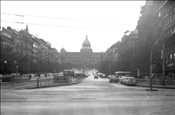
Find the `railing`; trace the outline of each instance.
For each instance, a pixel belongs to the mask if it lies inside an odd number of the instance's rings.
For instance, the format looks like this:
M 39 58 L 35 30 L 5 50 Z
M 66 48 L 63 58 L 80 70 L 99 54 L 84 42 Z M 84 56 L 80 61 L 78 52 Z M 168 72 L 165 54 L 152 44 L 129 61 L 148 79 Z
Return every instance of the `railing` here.
M 170 85 L 175 87 L 175 79 L 164 79 L 166 80 L 160 79 L 152 79 L 152 85 Z M 136 79 L 136 83 L 150 84 L 150 79 Z
M 38 77 L 37 78 L 33 80 L 24 78 L 22 79 L 15 79 L 10 81 L 12 82 L 0 82 L 1 87 L 2 89 L 15 88 L 33 88 L 42 87 L 53 86 L 64 85 L 76 83 L 80 81 L 80 80 L 84 78 L 84 76 L 75 77 L 67 76 L 69 77 L 65 76 L 67 77 L 61 76 L 62 77 L 58 76 L 54 76 L 53 78 L 42 78 L 42 79 Z

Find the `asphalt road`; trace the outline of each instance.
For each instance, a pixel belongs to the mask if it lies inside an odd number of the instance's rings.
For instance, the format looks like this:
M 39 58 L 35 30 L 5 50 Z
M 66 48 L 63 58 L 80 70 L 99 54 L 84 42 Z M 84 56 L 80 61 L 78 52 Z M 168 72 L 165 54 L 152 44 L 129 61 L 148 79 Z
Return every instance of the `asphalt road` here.
M 74 85 L 54 87 L 37 89 L 29 89 L 13 90 L 7 89 L 1 90 L 1 115 L 175 115 L 175 93 L 174 89 L 158 89 L 158 91 L 145 91 L 146 88 L 141 87 L 125 86 L 121 84 L 115 83 L 109 83 L 108 79 L 95 79 L 92 75 L 82 81 L 78 84 Z

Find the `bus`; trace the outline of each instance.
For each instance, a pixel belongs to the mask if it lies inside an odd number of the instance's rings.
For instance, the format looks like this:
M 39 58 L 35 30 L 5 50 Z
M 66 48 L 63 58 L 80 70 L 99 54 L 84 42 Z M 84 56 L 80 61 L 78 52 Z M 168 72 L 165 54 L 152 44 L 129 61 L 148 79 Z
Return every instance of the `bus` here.
M 69 71 L 69 69 L 65 69 L 64 71 L 63 69 L 63 75 L 65 76 L 69 76 L 74 77 L 75 75 L 75 71 L 70 69 Z
M 117 77 L 122 76 L 127 76 L 131 74 L 131 72 L 127 71 L 117 71 L 113 74 Z

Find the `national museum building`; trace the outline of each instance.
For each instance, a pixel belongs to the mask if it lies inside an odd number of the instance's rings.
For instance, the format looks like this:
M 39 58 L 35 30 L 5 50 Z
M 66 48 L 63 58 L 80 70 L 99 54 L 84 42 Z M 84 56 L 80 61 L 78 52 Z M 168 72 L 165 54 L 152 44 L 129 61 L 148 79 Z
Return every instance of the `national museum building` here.
M 91 45 L 86 35 L 86 38 L 83 43 L 82 45 L 82 49 L 81 47 L 80 52 L 67 52 L 63 47 L 60 52 L 62 56 L 63 54 L 65 61 L 65 62 L 73 64 L 74 67 L 77 68 L 85 67 L 88 68 L 96 68 L 98 62 L 100 62 L 102 54 L 102 52 L 93 52 L 91 46 Z

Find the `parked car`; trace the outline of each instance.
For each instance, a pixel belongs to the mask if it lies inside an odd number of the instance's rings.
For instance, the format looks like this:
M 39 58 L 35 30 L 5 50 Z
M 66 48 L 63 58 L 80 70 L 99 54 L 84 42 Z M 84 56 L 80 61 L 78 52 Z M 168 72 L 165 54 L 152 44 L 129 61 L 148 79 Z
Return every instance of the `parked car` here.
M 121 82 L 121 80 L 122 76 L 119 76 L 118 79 L 119 82 Z
M 118 82 L 118 78 L 114 75 L 111 75 L 109 82 Z
M 101 79 L 102 78 L 106 78 L 107 77 L 106 74 L 100 74 Z
M 96 75 L 94 75 L 94 79 L 98 79 L 98 76 Z
M 130 77 L 126 77 L 123 82 L 124 84 L 129 85 L 136 85 L 136 81 L 135 77 L 128 76 Z
M 107 78 L 110 79 L 110 77 L 113 75 L 108 75 Z
M 123 84 L 124 84 L 124 83 L 126 76 L 121 76 L 120 79 L 120 83 Z

